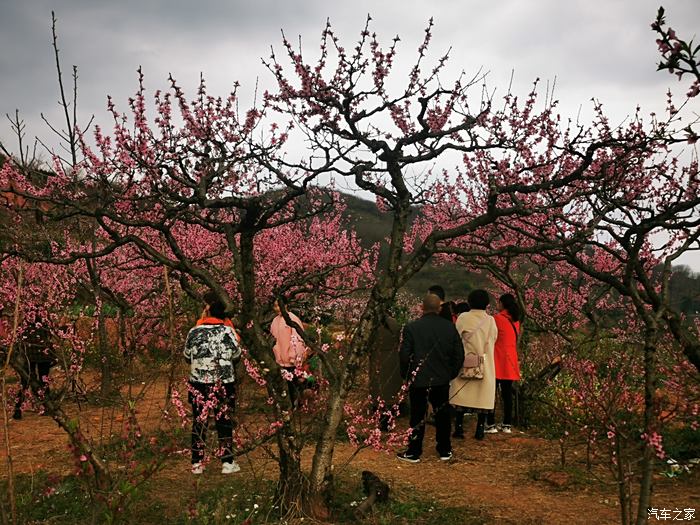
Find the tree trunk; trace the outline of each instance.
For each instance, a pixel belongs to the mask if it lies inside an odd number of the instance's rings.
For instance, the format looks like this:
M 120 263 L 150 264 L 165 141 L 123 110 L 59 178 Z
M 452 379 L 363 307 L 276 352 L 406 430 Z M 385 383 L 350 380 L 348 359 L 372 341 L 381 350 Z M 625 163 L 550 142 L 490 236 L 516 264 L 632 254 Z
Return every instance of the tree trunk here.
M 19 266 L 15 302 L 13 316 L 11 337 L 4 364 L 2 370 L 2 376 L 1 395 L 0 402 L 2 402 L 4 435 L 8 472 L 8 492 L 12 524 L 15 525 L 17 521 L 14 467 L 10 441 L 9 426 L 6 380 L 7 374 L 13 357 L 15 345 L 17 340 L 17 334 L 19 319 L 19 313 L 23 283 L 24 269 L 22 262 L 20 261 Z M 4 521 L 4 509 L 3 511 L 3 523 Z
M 359 361 L 378 325 L 379 320 L 388 308 L 399 287 L 399 271 L 404 238 L 410 210 L 408 195 L 404 188 L 401 200 L 394 212 L 390 251 L 387 263 L 373 289 L 340 370 L 330 385 L 330 397 L 320 431 L 321 436 L 316 446 L 310 476 L 305 476 L 300 465 L 300 442 L 291 423 L 292 406 L 288 396 L 281 395 L 286 386 L 274 361 L 271 349 L 266 347 L 266 340 L 258 323 L 255 283 L 254 237 L 258 210 L 248 208 L 244 227 L 240 229 L 239 247 L 241 306 L 241 322 L 250 328 L 249 333 L 252 337 L 251 353 L 255 359 L 268 361 L 270 371 L 266 377 L 268 392 L 275 401 L 275 415 L 283 423 L 277 437 L 280 451 L 280 479 L 278 485 L 278 498 L 284 514 L 306 514 L 325 521 L 330 515 L 329 504 L 333 497 L 332 464 L 337 431 L 343 417 L 344 405 L 356 374 Z
M 172 387 L 175 381 L 175 375 L 179 361 L 182 359 L 180 349 L 176 348 L 175 341 L 173 296 L 169 278 L 167 265 L 163 267 L 164 282 L 168 307 L 168 342 L 170 348 L 168 354 L 170 360 L 164 405 L 166 410 L 170 406 L 172 391 Z
M 644 349 L 644 377 L 645 381 L 644 390 L 645 405 L 644 410 L 644 429 L 647 439 L 643 445 L 643 453 L 641 467 L 641 475 L 636 524 L 641 525 L 648 523 L 648 510 L 651 506 L 651 496 L 653 485 L 653 471 L 655 460 L 655 450 L 648 441 L 655 431 L 656 425 L 656 410 L 654 397 L 656 392 L 657 383 L 656 366 L 656 331 L 653 327 L 646 335 Z
M 87 268 L 96 308 L 97 318 L 98 345 L 97 354 L 100 360 L 101 382 L 100 393 L 102 398 L 106 398 L 112 393 L 113 385 L 113 360 L 108 345 L 107 333 L 105 323 L 104 309 L 101 291 L 100 277 L 97 269 L 93 261 L 87 260 L 85 262 Z M 95 250 L 95 241 L 93 238 L 93 250 Z
M 354 336 L 347 357 L 343 360 L 344 366 L 337 385 L 332 385 L 321 434 L 314 453 L 310 478 L 310 488 L 312 497 L 318 506 L 329 503 L 333 497 L 332 463 L 337 432 L 343 417 L 345 403 L 354 382 L 359 362 L 363 352 L 368 346 L 372 336 L 375 332 L 380 318 L 387 308 L 395 293 L 394 288 L 384 285 L 377 285 L 369 301 Z
M 243 231 L 240 236 L 240 263 L 241 323 L 248 328 L 247 332 L 250 336 L 249 349 L 252 357 L 259 362 L 264 361 L 269 372 L 264 373 L 268 395 L 275 401 L 273 405 L 275 418 L 283 424 L 276 434 L 279 452 L 279 476 L 276 499 L 280 507 L 281 515 L 290 517 L 309 515 L 327 515 L 327 508 L 317 512 L 310 496 L 308 477 L 303 472 L 301 464 L 301 445 L 303 440 L 296 436 L 296 431 L 292 423 L 293 409 L 291 401 L 288 395 L 286 382 L 282 377 L 271 350 L 258 322 L 255 283 L 254 237 L 255 233 L 252 229 Z M 246 219 L 254 223 L 255 214 L 251 211 Z
M 314 515 L 318 519 L 325 519 L 322 514 L 328 514 L 328 507 L 333 497 L 333 488 L 332 466 L 337 430 L 342 420 L 344 403 L 347 394 L 340 390 L 332 393 L 329 399 L 329 405 L 327 409 L 321 435 L 317 444 L 313 458 L 310 479 L 310 492 L 314 502 L 315 510 L 321 515 Z
M 97 301 L 98 344 L 98 354 L 100 358 L 101 366 L 101 383 L 100 394 L 103 399 L 111 395 L 113 388 L 113 366 L 110 349 L 108 347 L 108 343 L 107 332 L 105 322 L 104 310 L 101 301 Z
M 332 465 L 337 431 L 343 417 L 344 405 L 354 381 L 362 354 L 366 351 L 381 319 L 384 317 L 400 286 L 400 279 L 407 279 L 421 268 L 424 263 L 416 263 L 413 269 L 400 269 L 404 238 L 408 225 L 410 209 L 409 194 L 406 188 L 401 185 L 397 189 L 398 198 L 394 210 L 390 246 L 386 263 L 372 289 L 371 293 L 351 342 L 348 354 L 343 361 L 343 368 L 338 377 L 338 385 L 331 384 L 331 393 L 320 438 L 315 450 L 310 478 L 311 488 L 311 495 L 315 504 L 320 508 L 326 508 L 333 497 Z M 395 165 L 391 180 L 398 181 L 402 180 L 400 170 Z
M 276 495 L 277 503 L 280 507 L 281 516 L 295 517 L 309 515 L 310 507 L 308 503 L 309 485 L 308 480 L 302 471 L 299 454 L 289 451 L 285 444 L 280 443 L 279 450 L 279 465 L 280 473 L 277 486 Z
M 618 480 L 618 494 L 621 516 L 621 525 L 630 525 L 631 522 L 629 513 L 628 502 L 629 496 L 627 488 L 628 484 L 626 475 L 624 459 L 622 453 L 622 449 L 619 436 L 615 436 L 615 444 L 617 464 L 616 465 L 616 472 Z

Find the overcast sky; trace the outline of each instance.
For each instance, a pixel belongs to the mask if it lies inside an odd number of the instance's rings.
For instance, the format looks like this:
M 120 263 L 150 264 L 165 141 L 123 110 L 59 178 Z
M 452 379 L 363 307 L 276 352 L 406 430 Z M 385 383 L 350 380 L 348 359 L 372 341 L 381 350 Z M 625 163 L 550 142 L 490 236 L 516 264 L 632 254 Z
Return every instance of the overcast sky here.
M 79 113 L 82 123 L 95 114 L 96 122 L 109 123 L 105 108 L 108 93 L 123 110 L 136 85 L 136 67 L 143 66 L 148 92 L 167 87 L 167 75 L 171 72 L 186 89 L 195 85 L 203 72 L 211 94 L 224 96 L 238 79 L 243 97 L 251 97 L 258 77 L 262 88 L 272 85 L 271 77 L 259 59 L 269 56 L 271 44 L 279 49 L 281 28 L 289 38 L 301 35 L 306 53 L 315 53 L 327 17 L 348 48 L 356 40 L 368 13 L 373 17 L 372 28 L 386 43 L 396 34 L 400 35 L 400 56 L 413 56 L 430 16 L 436 20 L 432 48 L 436 56 L 451 47 L 451 67 L 471 73 L 481 69 L 489 72 L 488 83 L 503 93 L 514 70 L 514 92 L 525 94 L 535 77 L 551 83 L 556 77 L 556 93 L 563 115 L 589 114 L 591 97 L 602 101 L 613 121 L 622 121 L 639 103 L 645 113 L 663 111 L 668 88 L 680 97 L 687 91 L 688 81 L 681 83 L 666 72 L 655 72 L 658 59 L 654 33 L 649 29 L 661 0 L 459 0 L 349 1 L 197 0 L 0 0 L 0 114 L 13 113 L 17 107 L 27 124 L 27 136 L 50 137 L 39 116 L 43 112 L 52 122 L 61 123 L 51 44 L 51 10 L 56 12 L 64 75 L 74 63 L 79 69 Z M 692 37 L 700 31 L 700 0 L 666 0 L 667 21 L 681 36 Z M 0 127 L 0 140 L 9 145 L 15 144 L 6 121 Z M 699 271 L 699 261 L 686 259 Z

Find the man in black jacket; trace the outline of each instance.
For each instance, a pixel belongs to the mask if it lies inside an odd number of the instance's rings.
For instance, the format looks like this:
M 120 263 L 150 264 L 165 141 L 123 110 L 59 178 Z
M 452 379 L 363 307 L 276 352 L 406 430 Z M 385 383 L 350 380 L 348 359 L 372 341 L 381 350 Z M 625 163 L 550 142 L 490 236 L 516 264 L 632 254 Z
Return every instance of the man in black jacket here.
M 409 396 L 411 407 L 410 423 L 412 431 L 407 451 L 396 455 L 401 460 L 413 463 L 419 462 L 422 451 L 422 445 L 425 429 L 425 418 L 429 401 L 435 414 L 437 451 L 441 459 L 446 461 L 452 458 L 452 452 L 450 439 L 449 384 L 458 374 L 464 359 L 464 352 L 460 337 L 453 323 L 439 316 L 441 299 L 433 294 L 427 294 L 423 300 L 423 317 L 405 325 L 400 352 L 401 375 L 409 383 Z

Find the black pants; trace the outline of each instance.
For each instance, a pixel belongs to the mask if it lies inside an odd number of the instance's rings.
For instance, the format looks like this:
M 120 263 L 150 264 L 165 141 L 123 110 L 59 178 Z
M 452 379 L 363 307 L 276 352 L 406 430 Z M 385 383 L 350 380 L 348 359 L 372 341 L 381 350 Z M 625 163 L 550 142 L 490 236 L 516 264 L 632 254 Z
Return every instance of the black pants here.
M 287 384 L 290 401 L 293 407 L 296 407 L 297 400 L 299 396 L 300 391 L 303 389 L 300 383 L 300 378 L 295 375 L 296 367 L 282 367 L 284 370 L 293 375 L 293 380 L 286 380 Z
M 472 413 L 473 409 L 465 407 L 459 406 L 451 406 L 451 413 L 454 414 L 454 420 L 455 432 L 461 434 L 463 431 L 463 423 L 465 414 Z
M 413 430 L 409 441 L 407 453 L 417 457 L 421 456 L 423 449 L 422 445 L 425 432 L 425 420 L 429 401 L 435 415 L 436 437 L 436 449 L 439 454 L 446 454 L 452 451 L 450 438 L 451 426 L 449 406 L 449 385 L 442 385 L 425 388 L 413 387 L 409 388 L 409 396 L 411 408 L 410 425 Z
M 192 463 L 198 463 L 203 461 L 208 427 L 208 417 L 201 418 L 205 405 L 211 404 L 216 405 L 209 409 L 209 415 L 214 414 L 217 434 L 222 463 L 233 463 L 232 439 L 234 422 L 233 418 L 235 405 L 235 383 L 222 384 L 217 388 L 214 384 L 196 383 L 190 383 L 191 390 L 187 396 L 192 406 L 192 413 L 193 419 L 191 441 Z
M 483 412 L 478 412 L 477 415 L 477 426 L 476 431 L 478 435 L 480 426 L 483 429 L 488 418 L 487 414 Z
M 500 388 L 503 401 L 503 425 L 511 425 L 512 420 L 513 398 L 513 380 L 502 380 L 496 379 L 496 388 Z M 488 413 L 487 424 L 491 425 L 495 424 L 495 410 Z
M 53 363 L 49 362 L 34 362 L 30 361 L 28 370 L 29 378 L 25 379 L 24 377 L 20 376 L 21 387 L 15 407 L 15 412 L 21 412 L 21 407 L 24 402 L 26 395 L 26 391 L 29 390 L 29 386 L 30 380 L 35 380 L 42 384 L 45 389 L 45 394 L 47 389 L 47 383 L 42 379 L 49 374 Z

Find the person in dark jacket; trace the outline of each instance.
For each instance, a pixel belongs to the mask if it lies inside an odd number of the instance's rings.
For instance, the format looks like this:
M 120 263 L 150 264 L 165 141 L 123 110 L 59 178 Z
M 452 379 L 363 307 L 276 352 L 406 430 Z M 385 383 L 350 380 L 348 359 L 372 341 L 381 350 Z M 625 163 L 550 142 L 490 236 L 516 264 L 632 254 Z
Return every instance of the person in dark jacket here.
M 51 368 L 55 365 L 57 360 L 52 341 L 52 335 L 45 322 L 41 317 L 36 316 L 33 324 L 27 329 L 18 343 L 16 350 L 21 359 L 17 361 L 21 363 L 26 375 L 20 374 L 20 380 L 21 386 L 12 418 L 18 420 L 22 418 L 22 409 L 26 396 L 26 392 L 30 390 L 30 382 L 36 381 L 43 386 L 43 395 L 47 395 L 49 387 L 47 379 Z
M 441 306 L 440 307 L 439 315 L 448 320 L 455 323 L 456 317 L 454 314 L 454 301 L 445 301 L 446 296 L 445 291 L 443 287 L 439 285 L 434 285 L 429 287 L 427 293 L 435 295 L 439 297 Z
M 401 376 L 409 383 L 409 397 L 411 408 L 410 423 L 412 430 L 408 448 L 405 452 L 396 455 L 401 460 L 417 464 L 420 460 L 428 402 L 432 405 L 436 424 L 436 448 L 440 458 L 445 461 L 451 459 L 452 453 L 450 437 L 449 384 L 458 374 L 463 364 L 464 354 L 462 343 L 454 324 L 439 315 L 441 303 L 439 297 L 433 294 L 427 294 L 423 300 L 423 317 L 407 324 L 403 332 L 403 338 L 400 351 Z

